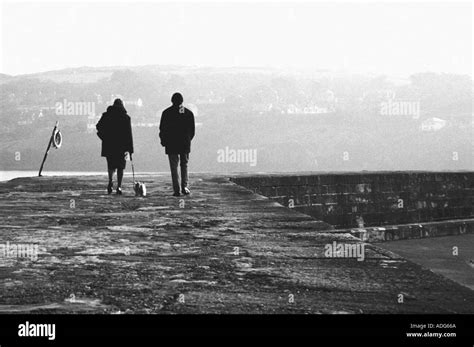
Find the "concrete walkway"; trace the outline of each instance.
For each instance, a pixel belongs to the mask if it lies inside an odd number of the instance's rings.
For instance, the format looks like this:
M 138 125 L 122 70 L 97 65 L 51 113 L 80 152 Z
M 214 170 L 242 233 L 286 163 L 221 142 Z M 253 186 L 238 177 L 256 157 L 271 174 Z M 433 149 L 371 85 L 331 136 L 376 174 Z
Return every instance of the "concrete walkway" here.
M 327 257 L 324 248 L 335 243 L 362 245 L 361 241 L 348 234 L 330 234 L 331 226 L 279 205 L 223 178 L 194 174 L 191 178 L 192 197 L 172 198 L 168 176 L 142 176 L 150 195 L 145 198 L 134 198 L 131 187 L 125 187 L 123 196 L 105 195 L 105 178 L 100 176 L 23 178 L 0 184 L 0 244 L 11 247 L 32 244 L 39 246 L 39 257 L 0 253 L 0 312 L 87 313 L 474 313 L 474 292 L 454 282 L 373 245 L 365 244 L 364 260 Z
M 474 290 L 474 234 L 463 235 L 406 240 L 389 242 L 379 244 L 379 246 L 396 253 L 431 270 L 455 281 L 473 290 Z

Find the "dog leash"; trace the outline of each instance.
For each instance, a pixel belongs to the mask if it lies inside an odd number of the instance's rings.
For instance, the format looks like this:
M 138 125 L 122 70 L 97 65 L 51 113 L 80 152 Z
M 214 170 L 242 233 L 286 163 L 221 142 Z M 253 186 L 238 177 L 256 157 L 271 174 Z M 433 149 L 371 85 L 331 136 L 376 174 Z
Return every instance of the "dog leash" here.
M 130 159 L 132 167 L 133 183 L 134 185 L 135 183 L 135 179 L 134 170 L 134 166 L 131 154 L 130 155 Z

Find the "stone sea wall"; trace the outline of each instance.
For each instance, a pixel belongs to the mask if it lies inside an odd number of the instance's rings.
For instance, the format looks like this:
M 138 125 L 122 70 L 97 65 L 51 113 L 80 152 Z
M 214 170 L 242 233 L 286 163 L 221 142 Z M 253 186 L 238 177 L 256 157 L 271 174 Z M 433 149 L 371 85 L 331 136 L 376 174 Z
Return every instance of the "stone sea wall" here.
M 388 225 L 447 220 L 474 217 L 474 172 L 363 172 L 361 173 L 335 173 L 292 175 L 264 175 L 233 177 L 232 181 L 262 195 L 266 196 L 287 207 L 292 208 L 340 228 Z

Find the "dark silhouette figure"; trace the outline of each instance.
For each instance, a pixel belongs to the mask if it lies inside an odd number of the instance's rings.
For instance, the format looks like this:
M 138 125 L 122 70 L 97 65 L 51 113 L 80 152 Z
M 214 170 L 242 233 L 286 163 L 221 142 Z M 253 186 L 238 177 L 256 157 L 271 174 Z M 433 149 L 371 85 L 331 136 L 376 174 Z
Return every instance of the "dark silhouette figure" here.
M 123 174 L 126 164 L 126 152 L 128 152 L 131 158 L 133 151 L 133 141 L 131 124 L 131 120 L 123 104 L 122 100 L 116 99 L 113 104 L 113 106 L 109 106 L 99 121 L 96 126 L 97 134 L 102 141 L 102 147 L 101 156 L 106 157 L 107 162 L 109 182 L 107 190 L 110 195 L 113 189 L 113 176 L 116 169 L 117 171 L 117 185 L 116 194 L 123 194 L 121 189 Z
M 163 111 L 160 123 L 160 131 L 159 136 L 161 141 L 161 145 L 165 147 L 165 151 L 169 158 L 174 193 L 173 196 L 180 196 L 180 192 L 186 195 L 190 194 L 188 187 L 188 167 L 189 155 L 191 147 L 191 141 L 194 137 L 195 133 L 195 123 L 193 113 L 182 105 L 183 101 L 183 97 L 179 92 L 172 95 L 172 105 Z M 178 168 L 179 163 L 181 170 L 181 191 L 180 186 Z

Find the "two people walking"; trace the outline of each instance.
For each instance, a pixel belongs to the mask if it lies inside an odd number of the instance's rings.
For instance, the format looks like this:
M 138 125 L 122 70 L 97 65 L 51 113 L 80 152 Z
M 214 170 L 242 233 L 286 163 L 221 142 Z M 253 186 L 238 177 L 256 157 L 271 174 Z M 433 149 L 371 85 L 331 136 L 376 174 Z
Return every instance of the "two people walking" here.
M 170 167 L 174 196 L 189 195 L 190 191 L 188 187 L 188 165 L 191 142 L 195 134 L 195 124 L 193 112 L 183 106 L 183 96 L 179 93 L 174 93 L 171 99 L 172 105 L 163 111 L 160 122 L 159 133 L 161 145 L 165 147 L 165 152 L 168 156 Z M 131 121 L 121 99 L 116 99 L 111 107 L 110 105 L 97 124 L 97 134 L 102 141 L 102 150 L 101 155 L 107 159 L 107 163 L 109 183 L 107 189 L 110 195 L 113 190 L 113 175 L 117 169 L 117 182 L 116 193 L 120 195 L 122 191 L 121 187 L 127 156 L 132 160 L 132 155 L 134 151 Z M 180 166 L 181 180 L 177 167 Z

